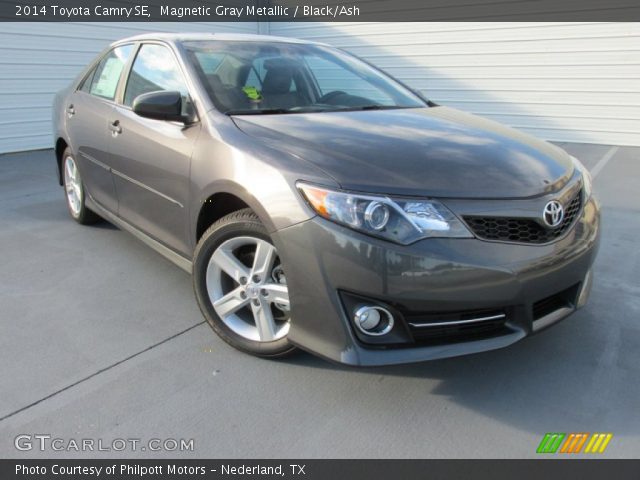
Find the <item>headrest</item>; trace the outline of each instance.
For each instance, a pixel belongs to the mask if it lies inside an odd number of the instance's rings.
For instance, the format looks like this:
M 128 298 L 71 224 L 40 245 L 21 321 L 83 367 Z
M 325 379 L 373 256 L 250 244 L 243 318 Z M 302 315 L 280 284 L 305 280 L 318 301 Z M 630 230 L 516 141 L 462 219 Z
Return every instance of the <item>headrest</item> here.
M 284 68 L 271 68 L 267 70 L 262 87 L 262 92 L 267 95 L 270 94 L 281 94 L 288 93 L 290 90 L 293 77 L 293 69 L 286 67 Z

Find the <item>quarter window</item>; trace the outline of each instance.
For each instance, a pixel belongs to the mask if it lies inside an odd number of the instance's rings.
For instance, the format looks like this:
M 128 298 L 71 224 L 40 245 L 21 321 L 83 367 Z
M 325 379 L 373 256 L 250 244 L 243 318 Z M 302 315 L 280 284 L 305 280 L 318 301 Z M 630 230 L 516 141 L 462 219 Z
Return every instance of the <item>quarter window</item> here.
M 151 44 L 145 44 L 141 48 L 133 64 L 125 92 L 124 105 L 131 106 L 135 98 L 142 94 L 155 91 L 179 91 L 183 98 L 183 108 L 188 104 L 188 94 L 186 85 L 174 57 L 169 49 L 161 45 Z
M 91 78 L 91 85 L 89 91 L 92 95 L 111 100 L 114 99 L 121 74 L 133 50 L 133 45 L 125 45 L 113 49 L 102 59 L 93 72 L 88 75 L 85 83 Z M 85 84 L 81 88 L 83 91 L 87 91 Z
M 90 93 L 91 86 L 94 75 L 97 67 L 94 67 L 85 77 L 82 82 L 79 88 L 79 90 L 84 91 L 82 92 Z

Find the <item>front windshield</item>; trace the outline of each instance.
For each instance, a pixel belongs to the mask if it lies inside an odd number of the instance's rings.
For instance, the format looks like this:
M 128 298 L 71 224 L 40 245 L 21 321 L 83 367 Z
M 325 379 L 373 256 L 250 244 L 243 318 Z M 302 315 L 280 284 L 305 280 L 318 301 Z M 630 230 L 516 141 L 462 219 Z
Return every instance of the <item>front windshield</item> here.
M 317 45 L 273 42 L 231 41 L 199 41 L 184 43 L 189 60 L 195 67 L 214 105 L 222 112 L 227 114 L 296 113 L 393 108 L 414 108 L 425 107 L 425 102 L 410 91 L 380 72 L 354 57 L 332 48 Z

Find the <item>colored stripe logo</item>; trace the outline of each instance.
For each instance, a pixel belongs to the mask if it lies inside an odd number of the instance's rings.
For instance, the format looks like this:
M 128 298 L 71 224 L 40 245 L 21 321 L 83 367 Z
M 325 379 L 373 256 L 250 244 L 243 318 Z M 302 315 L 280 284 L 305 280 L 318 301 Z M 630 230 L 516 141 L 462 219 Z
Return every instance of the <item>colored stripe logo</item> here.
M 589 441 L 585 449 L 585 453 L 604 453 L 610 441 L 614 434 L 608 433 L 599 433 L 593 435 Z
M 594 433 L 592 434 L 583 432 L 579 433 L 562 433 L 552 432 L 545 434 L 536 451 L 539 454 L 547 454 L 564 453 L 568 454 L 587 453 L 596 453 L 600 454 L 604 453 L 613 436 L 613 433 Z

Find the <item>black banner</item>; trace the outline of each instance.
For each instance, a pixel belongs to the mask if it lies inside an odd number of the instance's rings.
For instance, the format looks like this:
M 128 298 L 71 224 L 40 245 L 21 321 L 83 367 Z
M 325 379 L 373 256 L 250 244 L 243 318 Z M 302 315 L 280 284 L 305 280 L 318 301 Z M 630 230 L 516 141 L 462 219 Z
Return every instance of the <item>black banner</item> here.
M 389 21 L 640 21 L 640 2 L 636 0 L 514 0 L 335 0 L 223 0 L 216 1 L 206 0 L 91 0 L 0 0 L 0 21 L 52 22 L 57 21 L 143 22 L 152 21 L 329 21 L 367 22 Z
M 199 479 L 208 480 L 228 478 L 256 479 L 355 480 L 423 479 L 436 480 L 443 479 L 540 480 L 560 479 L 565 480 L 577 478 L 584 480 L 610 478 L 618 480 L 637 480 L 640 472 L 640 460 L 539 460 L 246 460 L 26 460 L 0 460 L 0 479 L 5 480 L 23 479 L 60 480 L 96 479 L 114 480 L 147 479 Z

